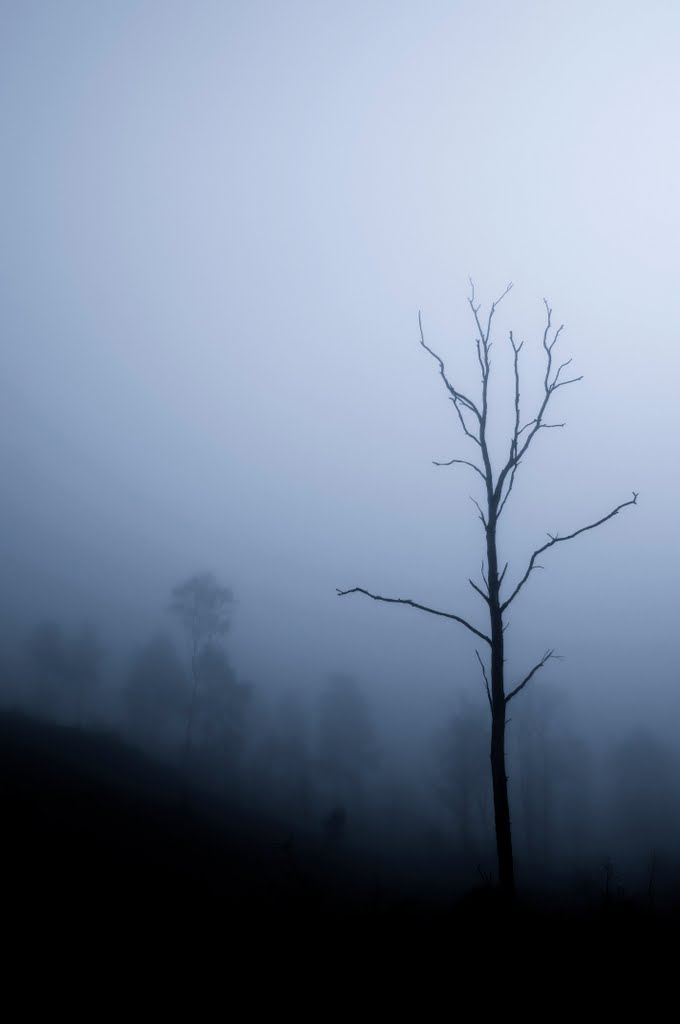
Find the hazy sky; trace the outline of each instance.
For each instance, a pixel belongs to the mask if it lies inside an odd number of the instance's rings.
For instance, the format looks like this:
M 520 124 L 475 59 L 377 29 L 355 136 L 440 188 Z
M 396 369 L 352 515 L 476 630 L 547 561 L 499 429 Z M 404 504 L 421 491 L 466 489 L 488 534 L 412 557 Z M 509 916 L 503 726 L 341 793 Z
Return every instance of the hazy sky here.
M 585 381 L 558 394 L 555 414 L 568 428 L 544 433 L 518 479 L 503 541 L 514 572 L 551 531 L 576 529 L 640 490 L 640 506 L 546 558 L 546 569 L 518 601 L 509 636 L 510 671 L 521 675 L 550 645 L 567 656 L 544 676 L 589 700 L 655 716 L 670 704 L 679 711 L 674 635 L 677 628 L 678 370 L 677 237 L 679 224 L 680 9 L 675 2 L 294 2 L 4 2 L 0 3 L 0 327 L 0 456 L 2 468 L 2 606 L 5 617 L 92 616 L 126 631 L 162 614 L 170 585 L 197 569 L 209 568 L 234 587 L 240 601 L 231 643 L 245 671 L 290 679 L 329 670 L 355 670 L 410 708 L 477 681 L 474 645 L 465 632 L 411 612 L 335 595 L 335 586 L 358 586 L 436 604 L 484 623 L 483 606 L 465 581 L 479 572 L 483 538 L 470 499 L 476 480 L 467 469 L 436 469 L 430 460 L 469 455 L 433 364 L 418 345 L 417 314 L 421 308 L 429 341 L 472 391 L 477 385 L 467 291 L 470 274 L 484 303 L 515 281 L 496 322 L 497 395 L 508 397 L 507 329 L 525 339 L 527 403 L 542 374 L 540 339 L 545 295 L 566 325 L 561 346 Z

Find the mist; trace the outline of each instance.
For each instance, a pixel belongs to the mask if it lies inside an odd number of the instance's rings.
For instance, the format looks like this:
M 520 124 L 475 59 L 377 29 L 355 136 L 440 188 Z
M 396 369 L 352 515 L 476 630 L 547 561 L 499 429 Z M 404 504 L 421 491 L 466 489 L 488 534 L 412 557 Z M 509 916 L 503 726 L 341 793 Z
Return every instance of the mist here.
M 489 766 L 489 710 L 474 638 L 456 623 L 346 592 L 356 587 L 453 613 L 486 630 L 489 610 L 472 588 L 487 553 L 476 507 L 484 491 L 469 466 L 432 464 L 475 456 L 418 328 L 464 394 L 480 394 L 470 283 L 483 313 L 514 282 L 494 315 L 489 427 L 494 464 L 501 464 L 514 425 L 512 336 L 522 343 L 522 408 L 540 404 L 545 372 L 545 299 L 561 332 L 556 353 L 579 381 L 553 395 L 549 421 L 522 463 L 497 538 L 511 589 L 548 536 L 570 534 L 639 494 L 637 504 L 546 555 L 511 611 L 504 641 L 508 689 L 549 649 L 557 653 L 516 698 L 507 728 L 507 759 L 518 884 L 540 904 L 600 905 L 621 896 L 675 906 L 680 859 L 677 661 L 673 645 L 680 550 L 674 542 L 680 409 L 673 392 L 680 367 L 673 300 L 679 223 L 677 9 L 668 3 L 344 3 L 74 3 L 5 3 L 0 14 L 0 129 L 4 140 L 0 200 L 0 462 L 3 472 L 0 633 L 5 744 L 46 765 L 62 741 L 24 738 L 32 726 L 81 737 L 83 767 L 102 764 L 100 743 L 134 760 L 117 769 L 159 803 L 200 792 L 213 809 L 228 804 L 234 843 L 275 844 L 283 878 L 342 879 L 341 892 L 411 895 L 437 906 L 495 883 L 494 817 Z M 223 630 L 194 634 L 172 603 L 179 586 L 208 579 L 231 594 Z

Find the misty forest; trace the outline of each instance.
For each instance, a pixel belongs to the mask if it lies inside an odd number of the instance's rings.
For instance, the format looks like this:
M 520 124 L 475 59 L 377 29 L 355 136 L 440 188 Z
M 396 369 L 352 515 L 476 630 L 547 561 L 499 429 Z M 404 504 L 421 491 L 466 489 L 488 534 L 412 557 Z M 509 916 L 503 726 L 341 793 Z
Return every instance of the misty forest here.
M 0 5 L 0 120 L 3 130 L 0 434 L 2 493 L 0 620 L 0 774 L 2 874 L 21 921 L 80 920 L 87 935 L 106 935 L 134 919 L 141 934 L 202 935 L 217 922 L 248 941 L 391 939 L 412 952 L 464 943 L 476 929 L 629 940 L 680 931 L 680 707 L 676 650 L 678 363 L 673 240 L 680 213 L 677 139 L 669 128 L 680 100 L 680 13 L 669 3 L 402 3 L 77 3 Z

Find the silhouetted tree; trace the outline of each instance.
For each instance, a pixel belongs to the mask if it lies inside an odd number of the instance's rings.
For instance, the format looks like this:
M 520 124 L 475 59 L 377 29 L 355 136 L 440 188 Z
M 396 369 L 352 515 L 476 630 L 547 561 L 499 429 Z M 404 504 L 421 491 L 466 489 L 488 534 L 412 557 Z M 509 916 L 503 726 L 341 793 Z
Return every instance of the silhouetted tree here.
M 200 657 L 214 640 L 227 632 L 230 624 L 230 615 L 234 600 L 232 589 L 219 585 L 212 573 L 202 573 L 191 577 L 173 589 L 170 610 L 179 620 L 187 636 L 189 647 L 191 682 L 191 694 L 186 724 L 185 753 L 188 758 L 192 742 L 192 733 L 197 707 L 200 676 Z
M 555 653 L 549 649 L 516 685 L 506 688 L 504 637 L 506 612 L 521 592 L 534 570 L 539 568 L 538 559 L 549 550 L 605 523 L 626 507 L 637 502 L 637 494 L 595 521 L 563 535 L 548 534 L 549 540 L 534 551 L 513 587 L 506 584 L 507 564 L 500 558 L 498 544 L 498 525 L 512 491 L 517 472 L 538 433 L 565 425 L 547 421 L 548 408 L 557 391 L 583 378 L 562 376 L 572 360 L 555 364 L 554 353 L 563 325 L 553 331 L 551 308 L 545 300 L 546 320 L 542 340 L 545 362 L 541 397 L 533 413 L 523 414 L 521 403 L 520 355 L 524 342 L 517 343 L 511 330 L 509 337 L 513 358 L 512 405 L 514 412 L 507 451 L 498 470 L 494 469 L 490 445 L 491 328 L 494 315 L 499 303 L 511 289 L 511 283 L 492 305 L 484 322 L 472 283 L 468 300 L 476 332 L 475 345 L 481 380 L 480 392 L 474 399 L 462 391 L 448 373 L 441 357 L 426 344 L 421 317 L 419 313 L 420 345 L 435 361 L 463 435 L 473 446 L 474 454 L 470 459 L 455 458 L 435 465 L 462 465 L 472 470 L 482 482 L 483 489 L 481 503 L 474 499 L 485 534 L 486 569 L 483 561 L 481 586 L 469 579 L 471 586 L 484 602 L 488 616 L 488 632 L 475 626 L 461 616 L 429 607 L 410 599 L 385 597 L 359 587 L 336 591 L 340 595 L 361 593 L 375 600 L 406 605 L 460 624 L 487 646 L 488 663 L 476 652 L 482 670 L 491 716 L 491 768 L 499 881 L 502 892 L 510 900 L 514 899 L 515 883 L 505 751 L 506 722 L 508 705 Z

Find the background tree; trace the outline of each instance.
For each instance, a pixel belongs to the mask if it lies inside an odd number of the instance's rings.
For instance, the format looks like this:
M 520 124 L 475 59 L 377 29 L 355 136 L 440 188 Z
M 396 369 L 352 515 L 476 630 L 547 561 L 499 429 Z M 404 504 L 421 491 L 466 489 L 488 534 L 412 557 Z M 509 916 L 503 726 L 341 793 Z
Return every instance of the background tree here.
M 513 713 L 513 730 L 507 758 L 512 766 L 511 800 L 515 802 L 514 839 L 521 838 L 524 856 L 534 873 L 550 871 L 558 862 L 564 845 L 574 854 L 579 844 L 576 832 L 588 827 L 588 795 L 587 776 L 589 757 L 588 748 L 571 726 L 571 711 L 566 692 L 555 688 L 530 688 Z
M 60 718 L 82 725 L 84 704 L 90 698 L 99 679 L 103 652 L 93 625 L 85 623 L 77 634 L 70 636 L 56 623 L 49 621 L 41 623 L 32 629 L 28 638 L 28 651 L 32 664 L 35 696 L 39 712 L 51 717 Z
M 84 623 L 71 645 L 69 672 L 76 722 L 79 726 L 83 724 L 83 714 L 86 703 L 92 696 L 96 687 L 100 680 L 101 666 L 104 652 L 99 641 L 96 628 L 90 623 Z
M 243 749 L 245 734 L 246 718 L 252 695 L 252 685 L 239 682 L 225 651 L 213 641 L 202 647 L 197 659 L 196 672 L 201 688 L 194 697 L 194 740 L 197 754 L 209 777 L 221 784 L 232 779 Z
M 59 715 L 62 704 L 68 676 L 69 657 L 68 652 L 68 643 L 61 626 L 52 621 L 45 621 L 32 628 L 27 636 L 27 651 L 31 666 L 33 696 L 39 713 L 54 717 Z
M 335 803 L 349 809 L 354 813 L 362 810 L 365 777 L 378 766 L 380 756 L 375 727 L 369 706 L 365 697 L 354 678 L 341 673 L 332 673 L 321 696 L 319 710 L 318 737 L 318 760 L 321 779 L 325 781 L 328 798 Z
M 491 796 L 488 775 L 483 769 L 483 754 L 488 744 L 488 729 L 483 707 L 465 696 L 433 737 L 431 751 L 435 776 L 435 790 L 448 812 L 460 854 L 469 861 L 478 863 L 489 850 L 491 837 Z
M 179 620 L 187 636 L 189 647 L 191 682 L 191 694 L 186 722 L 185 753 L 187 758 L 191 749 L 193 727 L 196 714 L 200 679 L 200 660 L 207 647 L 214 641 L 228 631 L 234 599 L 231 589 L 220 585 L 212 573 L 202 573 L 191 577 L 173 589 L 170 610 Z
M 618 861 L 641 867 L 654 852 L 664 860 L 677 847 L 680 840 L 680 765 L 677 751 L 642 727 L 637 727 L 615 743 L 605 760 L 603 774 L 606 781 L 606 801 L 611 813 L 611 842 Z
M 406 605 L 460 624 L 486 645 L 486 659 L 477 651 L 491 714 L 491 768 L 499 881 L 501 890 L 510 901 L 514 898 L 515 882 L 505 751 L 507 706 L 556 653 L 549 649 L 516 685 L 506 689 L 504 635 L 506 613 L 538 566 L 537 559 L 551 549 L 603 524 L 637 501 L 637 495 L 618 505 L 599 519 L 564 535 L 548 534 L 548 541 L 534 551 L 514 586 L 507 587 L 506 578 L 508 564 L 499 557 L 497 530 L 519 468 L 540 431 L 565 425 L 547 421 L 548 410 L 557 391 L 582 379 L 564 375 L 572 359 L 557 364 L 553 355 L 564 325 L 553 330 L 551 308 L 545 300 L 546 320 L 542 341 L 545 365 L 541 398 L 536 409 L 527 416 L 521 406 L 520 354 L 524 345 L 509 334 L 514 369 L 512 387 L 514 413 L 506 455 L 497 471 L 493 467 L 489 438 L 492 321 L 498 305 L 513 287 L 510 283 L 498 300 L 492 302 L 487 316 L 483 319 L 472 282 L 468 301 L 474 323 L 476 353 L 480 374 L 480 392 L 474 399 L 462 391 L 447 372 L 444 362 L 426 343 L 420 313 L 419 317 L 420 345 L 435 361 L 463 435 L 475 448 L 471 459 L 454 458 L 438 465 L 461 465 L 472 470 L 483 483 L 482 502 L 474 499 L 485 534 L 486 565 L 482 564 L 481 586 L 469 579 L 471 587 L 485 603 L 488 616 L 488 632 L 475 626 L 462 616 L 423 605 L 410 599 L 386 597 L 359 587 L 336 591 L 341 596 L 352 593 L 361 593 L 375 600 Z
M 290 690 L 282 694 L 271 709 L 270 716 L 265 729 L 257 742 L 251 766 L 258 800 L 281 817 L 296 823 L 307 823 L 311 816 L 314 793 L 313 765 L 307 708 L 298 691 Z
M 126 726 L 133 738 L 144 745 L 164 751 L 176 748 L 186 727 L 189 704 L 189 696 L 185 671 L 170 637 L 165 634 L 159 634 L 146 643 L 134 656 L 127 679 L 122 691 L 122 700 Z

